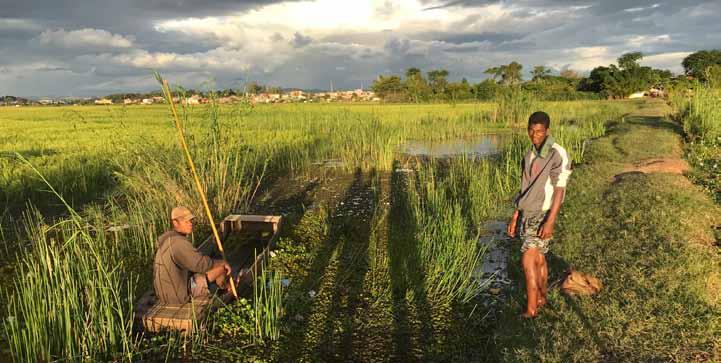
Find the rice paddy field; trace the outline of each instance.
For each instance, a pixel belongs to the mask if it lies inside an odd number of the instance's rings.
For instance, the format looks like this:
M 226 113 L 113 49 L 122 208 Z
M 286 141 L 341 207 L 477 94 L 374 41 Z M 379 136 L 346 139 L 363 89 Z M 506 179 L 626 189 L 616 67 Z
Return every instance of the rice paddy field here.
M 168 105 L 145 106 L 8 108 L 0 109 L 0 225 L 2 274 L 3 354 L 17 361 L 132 361 L 201 360 L 232 361 L 537 361 L 532 354 L 508 342 L 517 331 L 497 325 L 505 306 L 520 292 L 517 282 L 498 289 L 497 276 L 480 273 L 489 248 L 478 240 L 490 234 L 490 225 L 511 215 L 513 194 L 520 188 L 520 160 L 530 144 L 525 133 L 525 118 L 539 108 L 551 114 L 553 136 L 568 149 L 576 167 L 586 164 L 590 143 L 646 104 L 642 101 L 578 101 L 570 102 L 483 103 L 448 105 L 388 105 L 370 104 L 202 105 L 180 109 L 190 148 L 216 221 L 231 213 L 283 215 L 284 222 L 277 248 L 251 294 L 212 313 L 204 322 L 205 330 L 192 336 L 140 333 L 133 315 L 133 302 L 151 286 L 154 239 L 169 227 L 168 214 L 174 205 L 188 205 L 198 218 L 193 240 L 198 242 L 210 231 L 178 141 Z M 421 141 L 439 144 L 483 138 L 489 135 L 503 135 L 488 154 L 461 152 L 456 155 L 410 155 L 407 144 Z

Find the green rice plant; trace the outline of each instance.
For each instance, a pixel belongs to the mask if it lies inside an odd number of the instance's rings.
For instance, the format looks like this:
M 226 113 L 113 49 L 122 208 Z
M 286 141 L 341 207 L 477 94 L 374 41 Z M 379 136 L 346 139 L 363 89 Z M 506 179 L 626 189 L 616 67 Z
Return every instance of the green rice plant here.
M 721 142 L 721 95 L 719 90 L 707 87 L 697 84 L 694 88 L 692 97 L 688 104 L 683 120 L 684 131 L 691 140 L 699 141 L 705 143 L 717 143 Z
M 277 340 L 280 335 L 280 321 L 284 313 L 282 278 L 279 272 L 272 272 L 268 270 L 268 264 L 264 262 L 259 276 L 254 276 L 253 289 L 253 317 L 254 323 L 253 338 L 255 343 L 261 343 L 271 340 Z

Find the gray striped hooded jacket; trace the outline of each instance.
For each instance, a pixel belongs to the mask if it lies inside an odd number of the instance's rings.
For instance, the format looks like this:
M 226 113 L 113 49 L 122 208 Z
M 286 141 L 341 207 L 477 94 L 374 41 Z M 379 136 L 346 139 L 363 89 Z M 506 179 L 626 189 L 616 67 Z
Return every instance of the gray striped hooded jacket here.
M 539 153 L 533 145 L 524 157 L 522 167 L 522 179 L 521 190 L 515 200 L 516 208 L 525 212 L 544 212 L 550 210 L 554 188 L 565 188 L 571 173 L 571 162 L 565 149 L 555 142 L 554 138 L 548 135 Z

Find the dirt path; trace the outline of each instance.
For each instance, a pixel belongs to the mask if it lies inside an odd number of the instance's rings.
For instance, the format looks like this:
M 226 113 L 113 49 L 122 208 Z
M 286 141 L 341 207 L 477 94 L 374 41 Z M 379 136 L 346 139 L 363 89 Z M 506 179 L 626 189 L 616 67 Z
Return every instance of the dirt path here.
M 720 207 L 682 174 L 689 168 L 684 160 L 680 126 L 663 118 L 665 111 L 662 104 L 648 103 L 637 112 L 611 128 L 608 135 L 590 144 L 587 162 L 576 168 L 560 218 L 558 236 L 551 249 L 551 280 L 559 278 L 563 270 L 572 267 L 599 277 L 604 283 L 604 291 L 592 298 L 570 298 L 553 291 L 547 308 L 535 322 L 522 321 L 516 317 L 525 298 L 520 288 L 512 298 L 494 333 L 494 346 L 488 349 L 496 361 L 581 361 L 586 362 L 721 361 L 721 257 L 713 229 L 721 223 Z M 521 270 L 511 267 L 511 278 L 520 281 Z

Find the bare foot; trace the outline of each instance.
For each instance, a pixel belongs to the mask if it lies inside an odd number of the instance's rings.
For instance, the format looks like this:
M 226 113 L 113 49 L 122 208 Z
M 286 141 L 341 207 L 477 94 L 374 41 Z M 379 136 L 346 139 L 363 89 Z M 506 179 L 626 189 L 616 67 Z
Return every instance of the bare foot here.
M 537 315 L 538 314 L 534 313 L 525 312 L 519 316 L 521 316 L 521 318 L 528 319 L 533 319 L 537 317 Z

